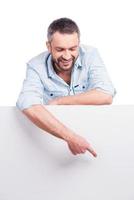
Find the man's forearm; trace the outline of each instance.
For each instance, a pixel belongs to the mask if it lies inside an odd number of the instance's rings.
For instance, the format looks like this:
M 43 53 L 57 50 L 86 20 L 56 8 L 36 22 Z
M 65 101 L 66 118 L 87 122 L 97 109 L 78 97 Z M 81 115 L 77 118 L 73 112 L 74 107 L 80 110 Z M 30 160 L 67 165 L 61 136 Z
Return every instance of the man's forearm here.
M 67 96 L 58 98 L 53 100 L 49 102 L 50 105 L 54 104 L 61 105 L 107 105 L 112 103 L 112 96 L 103 92 L 96 90 L 91 90 L 89 91 L 88 91 L 84 93 L 78 94 L 71 96 Z
M 73 133 L 74 132 L 72 132 L 50 113 L 44 106 L 40 105 L 35 105 L 27 109 L 23 110 L 23 113 L 36 125 L 43 130 L 48 132 L 57 137 L 62 139 L 67 140 L 70 138 L 68 137 L 72 137 Z
M 92 149 L 91 145 L 82 137 L 74 133 L 74 132 L 64 125 L 57 119 L 42 105 L 35 105 L 30 108 L 26 109 L 23 110 L 23 113 L 36 125 L 40 128 L 52 134 L 53 135 L 66 141 L 71 152 L 75 155 L 80 153 L 84 153 L 87 151 L 88 151 L 95 157 L 97 156 L 96 152 Z

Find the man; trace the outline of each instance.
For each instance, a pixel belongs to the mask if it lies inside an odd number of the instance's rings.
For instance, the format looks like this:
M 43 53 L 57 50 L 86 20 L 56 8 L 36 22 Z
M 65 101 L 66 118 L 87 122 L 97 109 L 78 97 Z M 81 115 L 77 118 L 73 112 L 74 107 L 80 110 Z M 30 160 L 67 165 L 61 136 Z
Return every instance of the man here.
M 48 35 L 47 33 L 48 40 L 46 43 L 48 51 L 40 54 L 32 59 L 27 63 L 27 70 L 26 79 L 24 80 L 23 87 L 17 102 L 17 107 L 37 126 L 53 135 L 66 141 L 70 150 L 74 155 L 84 153 L 88 150 L 93 156 L 97 156 L 96 152 L 92 148 L 88 141 L 75 133 L 70 129 L 64 125 L 58 120 L 46 109 L 45 105 L 98 105 L 111 104 L 115 91 L 109 78 L 103 63 L 96 48 L 80 45 L 80 32 L 76 23 L 70 19 L 66 18 L 61 18 L 52 22 L 48 28 Z

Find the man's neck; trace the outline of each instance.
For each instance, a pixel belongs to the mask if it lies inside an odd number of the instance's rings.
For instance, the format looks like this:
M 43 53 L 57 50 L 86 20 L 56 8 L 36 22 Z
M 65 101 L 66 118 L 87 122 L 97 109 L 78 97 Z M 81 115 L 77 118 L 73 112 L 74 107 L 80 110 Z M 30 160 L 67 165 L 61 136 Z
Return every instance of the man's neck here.
M 54 66 L 54 69 L 57 75 L 63 79 L 66 83 L 70 85 L 71 79 L 71 74 L 72 70 L 65 71 L 61 71 L 57 70 Z
M 63 79 L 66 83 L 70 85 L 71 79 L 71 72 L 69 71 L 63 71 L 65 72 L 60 72 L 56 74 Z

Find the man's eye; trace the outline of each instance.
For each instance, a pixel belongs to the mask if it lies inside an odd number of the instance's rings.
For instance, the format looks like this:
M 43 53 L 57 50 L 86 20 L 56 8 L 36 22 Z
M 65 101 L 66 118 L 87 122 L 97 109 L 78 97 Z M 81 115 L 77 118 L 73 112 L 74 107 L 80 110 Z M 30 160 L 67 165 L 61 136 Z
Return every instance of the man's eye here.
M 61 49 L 57 49 L 58 52 L 64 51 Z
M 75 49 L 77 48 L 73 48 L 69 50 L 74 51 L 77 50 Z

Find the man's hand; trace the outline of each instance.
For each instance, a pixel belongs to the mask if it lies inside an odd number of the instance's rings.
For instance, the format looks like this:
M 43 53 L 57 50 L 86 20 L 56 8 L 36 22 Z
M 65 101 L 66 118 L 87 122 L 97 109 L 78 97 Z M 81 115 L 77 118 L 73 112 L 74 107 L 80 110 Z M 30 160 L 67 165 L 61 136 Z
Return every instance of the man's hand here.
M 97 154 L 96 153 L 88 142 L 82 137 L 78 135 L 74 134 L 72 138 L 68 141 L 67 140 L 68 146 L 71 152 L 75 155 L 79 154 L 84 153 L 87 151 L 88 151 L 95 157 L 97 157 Z

